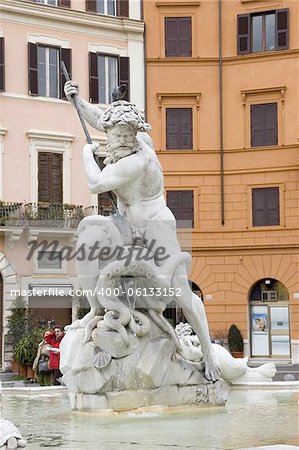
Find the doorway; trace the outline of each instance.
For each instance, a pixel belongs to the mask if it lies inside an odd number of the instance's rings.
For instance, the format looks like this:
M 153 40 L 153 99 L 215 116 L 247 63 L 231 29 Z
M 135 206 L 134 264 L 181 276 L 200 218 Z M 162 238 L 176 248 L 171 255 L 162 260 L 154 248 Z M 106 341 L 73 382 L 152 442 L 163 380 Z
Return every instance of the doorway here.
M 269 278 L 265 278 L 254 285 L 251 291 L 250 298 L 250 328 L 251 350 L 251 357 L 263 357 L 279 359 L 291 359 L 291 348 L 289 306 L 289 297 L 287 289 L 282 283 L 277 280 Z

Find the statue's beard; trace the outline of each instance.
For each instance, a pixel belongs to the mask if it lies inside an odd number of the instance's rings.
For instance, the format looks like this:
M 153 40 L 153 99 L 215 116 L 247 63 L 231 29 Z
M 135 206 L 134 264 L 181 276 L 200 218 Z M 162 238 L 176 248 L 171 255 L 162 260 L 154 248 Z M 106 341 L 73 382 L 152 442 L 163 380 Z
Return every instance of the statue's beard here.
M 137 151 L 136 143 L 132 146 L 121 146 L 118 144 L 107 144 L 106 150 L 107 154 L 107 156 L 104 160 L 104 164 L 106 165 L 115 163 L 121 159 L 134 153 Z

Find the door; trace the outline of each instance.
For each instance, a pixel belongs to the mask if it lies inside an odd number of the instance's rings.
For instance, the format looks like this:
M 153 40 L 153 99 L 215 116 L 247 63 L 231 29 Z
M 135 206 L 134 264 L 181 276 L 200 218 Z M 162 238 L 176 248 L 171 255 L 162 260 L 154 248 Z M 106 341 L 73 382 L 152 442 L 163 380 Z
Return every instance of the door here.
M 284 358 L 289 359 L 291 356 L 289 322 L 289 310 L 288 305 L 274 305 L 270 303 L 270 304 L 257 305 L 251 306 L 251 353 L 252 357 L 263 357 Z

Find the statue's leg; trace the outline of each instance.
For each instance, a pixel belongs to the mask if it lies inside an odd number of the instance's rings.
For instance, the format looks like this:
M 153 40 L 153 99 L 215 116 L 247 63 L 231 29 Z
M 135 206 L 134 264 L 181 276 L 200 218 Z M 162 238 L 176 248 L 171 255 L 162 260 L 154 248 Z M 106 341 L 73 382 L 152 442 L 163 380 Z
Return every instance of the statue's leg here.
M 191 291 L 189 284 L 185 266 L 180 265 L 176 270 L 173 276 L 173 286 L 176 291 L 179 290 L 179 295 L 176 296 L 176 302 L 182 309 L 187 320 L 194 330 L 200 341 L 205 363 L 205 376 L 207 380 L 216 381 L 220 376 L 220 369 L 215 356 L 210 340 L 208 325 L 204 306 L 200 298 Z
M 76 326 L 83 327 L 87 326 L 94 317 L 98 314 L 98 310 L 101 306 L 96 295 L 96 288 L 98 278 L 101 268 L 113 260 L 113 255 L 117 254 L 117 246 L 122 247 L 123 243 L 122 237 L 117 229 L 110 220 L 96 216 L 92 216 L 92 218 L 88 217 L 81 222 L 79 228 L 79 235 L 76 248 L 76 271 L 81 289 L 87 298 L 91 309 L 89 313 L 84 316 L 81 320 L 76 323 Z

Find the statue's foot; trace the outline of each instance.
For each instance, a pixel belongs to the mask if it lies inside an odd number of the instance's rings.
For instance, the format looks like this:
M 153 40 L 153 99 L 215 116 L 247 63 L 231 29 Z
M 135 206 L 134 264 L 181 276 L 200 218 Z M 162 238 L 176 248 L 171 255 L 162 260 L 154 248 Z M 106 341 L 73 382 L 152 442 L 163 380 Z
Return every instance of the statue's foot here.
M 205 378 L 209 381 L 215 382 L 220 378 L 221 374 L 221 370 L 219 365 L 214 356 L 210 355 L 205 355 L 205 361 L 204 359 L 205 367 Z

